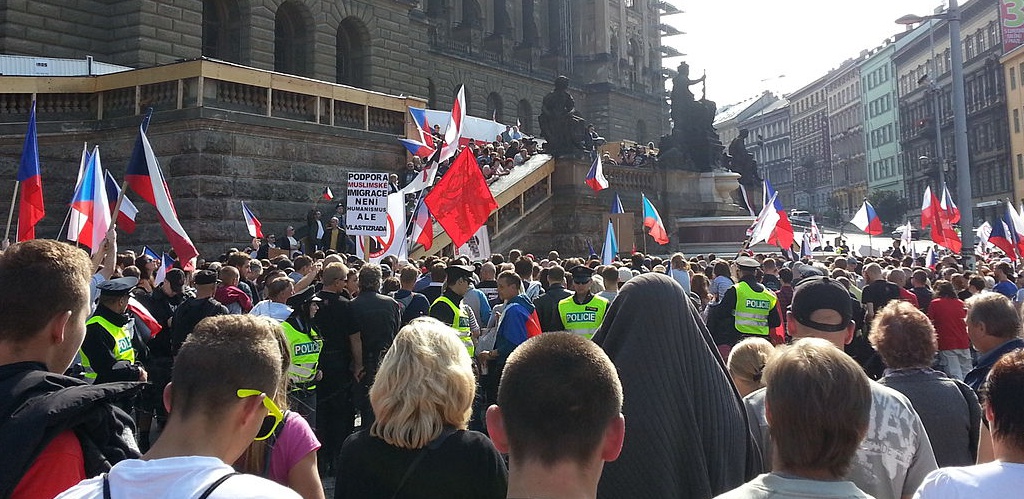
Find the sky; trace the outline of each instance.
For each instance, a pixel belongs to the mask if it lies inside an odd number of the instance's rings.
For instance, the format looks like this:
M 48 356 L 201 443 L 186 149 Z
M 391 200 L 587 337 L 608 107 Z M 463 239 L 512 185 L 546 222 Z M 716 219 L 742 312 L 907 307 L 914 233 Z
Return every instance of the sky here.
M 662 22 L 673 26 L 686 34 L 663 38 L 662 43 L 673 47 L 687 55 L 681 58 L 664 59 L 663 65 L 675 69 L 683 59 L 690 65 L 690 77 L 694 79 L 707 72 L 707 97 L 721 106 L 738 102 L 767 90 L 779 93 L 788 93 L 807 85 L 848 59 L 881 45 L 882 41 L 906 29 L 893 21 L 906 14 L 928 15 L 945 2 L 941 0 L 857 0 L 849 3 L 831 0 L 667 0 L 685 13 L 662 17 Z M 694 93 L 699 99 L 700 85 L 694 85 Z

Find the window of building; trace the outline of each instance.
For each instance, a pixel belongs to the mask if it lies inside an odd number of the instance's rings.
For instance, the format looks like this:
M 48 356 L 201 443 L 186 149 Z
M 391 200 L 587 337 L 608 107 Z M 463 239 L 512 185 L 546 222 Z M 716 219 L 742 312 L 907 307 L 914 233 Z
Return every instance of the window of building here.
M 348 17 L 341 22 L 337 31 L 336 48 L 336 74 L 337 82 L 361 88 L 369 88 L 369 60 L 370 40 L 369 32 L 364 24 L 358 18 Z
M 207 57 L 238 63 L 242 63 L 241 36 L 242 24 L 237 0 L 203 0 L 202 54 Z
M 1009 87 L 1010 85 L 1011 90 L 1016 89 L 1017 84 L 1016 83 L 1016 71 L 1012 68 L 1008 71 L 1009 83 L 1010 81 Z
M 1014 131 L 1014 133 L 1021 133 L 1020 124 L 1020 113 L 1018 109 L 1013 109 L 1012 112 Z
M 1024 155 L 1020 154 L 1016 154 L 1017 171 L 1018 179 L 1024 179 Z
M 310 53 L 313 43 L 311 17 L 303 4 L 294 0 L 288 0 L 279 7 L 275 16 L 275 71 L 290 74 L 304 76 L 312 76 L 312 67 Z

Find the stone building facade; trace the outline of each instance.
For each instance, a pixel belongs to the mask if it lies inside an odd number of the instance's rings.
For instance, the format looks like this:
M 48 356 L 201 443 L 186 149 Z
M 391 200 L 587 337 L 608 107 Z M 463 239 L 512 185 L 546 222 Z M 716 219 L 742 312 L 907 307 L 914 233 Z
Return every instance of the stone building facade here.
M 848 219 L 860 208 L 863 199 L 867 194 L 864 134 L 864 118 L 862 110 L 862 91 L 859 60 L 853 59 L 847 61 L 832 73 L 826 85 L 828 105 L 828 129 L 834 190 L 830 202 L 838 211 L 841 218 Z
M 667 130 L 661 38 L 661 4 L 653 0 L 520 0 L 422 0 L 349 1 L 311 0 L 17 0 L 0 3 L 0 53 L 75 58 L 91 55 L 102 61 L 138 68 L 203 57 L 396 95 L 422 96 L 431 108 L 449 109 L 459 84 L 465 84 L 469 115 L 494 118 L 511 125 L 518 120 L 527 133 L 539 133 L 536 120 L 542 99 L 559 73 L 570 77 L 579 112 L 594 123 L 601 134 L 611 140 L 654 141 Z

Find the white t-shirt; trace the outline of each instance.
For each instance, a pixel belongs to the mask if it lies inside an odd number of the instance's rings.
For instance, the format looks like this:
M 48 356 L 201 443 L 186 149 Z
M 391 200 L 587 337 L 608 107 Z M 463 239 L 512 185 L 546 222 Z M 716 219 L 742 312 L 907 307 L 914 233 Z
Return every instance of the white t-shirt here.
M 137 459 L 125 460 L 115 465 L 108 474 L 111 495 L 111 499 L 125 499 L 140 498 L 153 499 L 192 498 L 197 497 L 216 481 L 235 470 L 216 457 L 187 456 L 144 461 Z M 251 475 L 242 474 L 230 477 L 217 487 L 208 498 L 212 499 L 249 498 L 301 498 L 293 490 L 266 479 Z M 100 476 L 85 480 L 57 497 L 63 499 L 103 499 L 103 480 Z
M 914 499 L 995 498 L 1019 497 L 1024 488 L 1024 464 L 1010 463 L 997 461 L 973 466 L 944 468 L 931 472 L 914 495 Z

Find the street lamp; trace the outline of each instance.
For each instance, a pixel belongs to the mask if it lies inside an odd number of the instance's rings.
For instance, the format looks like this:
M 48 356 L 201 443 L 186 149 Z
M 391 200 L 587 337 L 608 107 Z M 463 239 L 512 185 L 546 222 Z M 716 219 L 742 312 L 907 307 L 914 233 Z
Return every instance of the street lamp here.
M 957 194 L 962 208 L 960 224 L 964 227 L 963 234 L 971 234 L 974 228 L 971 177 L 968 150 L 964 80 L 963 56 L 961 42 L 961 27 L 960 10 L 957 0 L 949 0 L 947 12 L 930 16 L 906 15 L 896 20 L 897 23 L 906 25 L 917 24 L 930 19 L 946 20 L 949 26 L 951 61 L 952 93 L 952 108 L 954 116 L 954 134 L 955 162 L 957 166 Z M 973 244 L 963 244 L 962 255 L 965 266 L 970 266 L 973 258 Z

